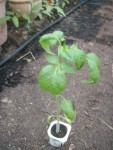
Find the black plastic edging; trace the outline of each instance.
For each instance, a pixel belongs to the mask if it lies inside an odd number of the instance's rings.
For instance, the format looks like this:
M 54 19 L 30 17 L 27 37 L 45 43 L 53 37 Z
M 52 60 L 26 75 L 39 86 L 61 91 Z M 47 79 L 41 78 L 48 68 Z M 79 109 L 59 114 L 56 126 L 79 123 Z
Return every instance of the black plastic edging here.
M 82 0 L 78 5 L 74 7 L 69 11 L 65 14 L 66 15 L 59 18 L 53 22 L 51 23 L 43 29 L 40 31 L 36 33 L 29 39 L 25 42 L 18 48 L 13 52 L 6 57 L 6 58 L 1 61 L 0 62 L 0 67 L 10 60 L 11 58 L 15 56 L 21 51 L 30 43 L 36 38 L 51 27 L 61 21 L 66 17 L 76 10 L 81 6 L 85 4 L 85 3 L 89 1 L 90 0 Z

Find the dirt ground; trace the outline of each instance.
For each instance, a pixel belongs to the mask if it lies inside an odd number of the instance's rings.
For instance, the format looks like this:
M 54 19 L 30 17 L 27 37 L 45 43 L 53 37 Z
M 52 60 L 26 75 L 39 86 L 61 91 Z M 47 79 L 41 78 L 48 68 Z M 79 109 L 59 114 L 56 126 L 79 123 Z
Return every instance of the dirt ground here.
M 88 52 L 94 52 L 100 57 L 101 61 L 101 75 L 100 80 L 97 84 L 93 85 L 85 85 L 80 83 L 80 80 L 87 78 L 86 70 L 85 66 L 82 71 L 78 72 L 74 78 L 72 76 L 68 76 L 68 85 L 66 89 L 63 93 L 64 96 L 73 100 L 74 101 L 77 113 L 77 117 L 75 121 L 72 125 L 72 130 L 68 142 L 61 148 L 58 150 L 113 150 L 113 2 L 104 1 L 100 1 L 101 5 L 94 4 L 90 3 L 82 7 L 77 11 L 72 14 L 60 23 L 55 26 L 47 32 L 51 32 L 55 30 L 61 30 L 65 33 L 68 43 L 73 43 L 71 42 L 77 41 L 80 48 L 84 49 Z M 39 71 L 44 64 L 47 64 L 44 60 L 44 53 L 38 44 L 37 40 L 27 47 L 25 52 L 15 58 L 9 62 L 0 69 L 0 138 L 0 150 L 52 150 L 57 149 L 50 146 L 48 142 L 47 129 L 48 128 L 47 119 L 48 114 L 55 114 L 55 98 L 48 93 L 46 93 L 40 89 L 37 85 L 37 78 Z M 33 52 L 36 59 L 36 61 L 29 55 L 18 61 L 15 61 L 22 55 L 28 51 L 28 50 Z

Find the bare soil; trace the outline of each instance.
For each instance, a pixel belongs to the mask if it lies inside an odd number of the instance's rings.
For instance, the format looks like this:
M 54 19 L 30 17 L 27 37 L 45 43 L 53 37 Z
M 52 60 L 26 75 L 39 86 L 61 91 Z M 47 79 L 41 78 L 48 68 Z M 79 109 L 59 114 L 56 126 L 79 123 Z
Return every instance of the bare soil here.
M 56 125 L 54 125 L 51 129 L 51 134 L 56 137 L 61 138 L 62 138 L 66 135 L 67 131 L 67 129 L 64 125 L 60 125 L 60 129 L 58 134 L 56 131 Z
M 51 32 L 55 30 L 61 30 L 65 33 L 68 44 L 77 41 L 80 48 L 84 49 L 88 52 L 94 52 L 100 57 L 101 61 L 101 75 L 100 80 L 97 84 L 93 85 L 89 85 L 81 84 L 80 80 L 87 78 L 86 70 L 85 66 L 82 71 L 76 73 L 76 77 L 68 76 L 68 85 L 66 89 L 63 93 L 64 96 L 73 100 L 74 101 L 77 114 L 77 117 L 75 121 L 72 125 L 72 130 L 68 142 L 62 147 L 58 149 L 63 150 L 113 150 L 113 1 L 100 1 L 101 5 L 97 5 L 89 3 L 63 20 L 63 21 L 52 28 L 47 32 Z M 50 146 L 47 134 L 47 130 L 48 126 L 47 121 L 47 116 L 50 114 L 55 114 L 55 98 L 48 93 L 41 90 L 37 85 L 37 77 L 40 70 L 46 63 L 44 59 L 45 54 L 39 46 L 37 40 L 30 44 L 24 52 L 20 54 L 1 68 L 0 69 L 0 138 L 0 150 L 52 150 L 57 149 Z M 16 60 L 29 51 L 33 52 L 36 61 L 29 55 L 18 61 Z

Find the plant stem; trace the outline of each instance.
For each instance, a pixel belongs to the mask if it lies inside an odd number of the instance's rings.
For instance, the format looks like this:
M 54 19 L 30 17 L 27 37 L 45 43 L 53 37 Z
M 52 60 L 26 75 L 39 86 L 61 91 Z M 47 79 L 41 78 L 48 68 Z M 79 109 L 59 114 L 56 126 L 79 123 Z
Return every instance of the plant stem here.
M 60 123 L 59 125 L 60 117 L 60 113 L 59 102 L 59 98 L 60 97 L 56 96 L 56 103 L 57 115 L 57 120 L 56 129 L 56 133 L 59 133 L 60 129 Z

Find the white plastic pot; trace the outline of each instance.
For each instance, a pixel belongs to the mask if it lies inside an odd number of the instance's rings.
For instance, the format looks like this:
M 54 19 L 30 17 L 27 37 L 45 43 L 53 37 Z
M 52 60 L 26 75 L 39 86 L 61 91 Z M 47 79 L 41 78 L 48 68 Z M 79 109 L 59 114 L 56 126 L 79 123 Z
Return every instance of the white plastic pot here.
M 68 139 L 71 129 L 71 126 L 69 124 L 59 121 L 59 124 L 65 126 L 67 130 L 67 131 L 64 137 L 60 138 L 56 137 L 53 135 L 52 135 L 51 131 L 53 126 L 57 124 L 57 120 L 56 120 L 52 122 L 49 127 L 47 132 L 49 137 L 49 141 L 52 146 L 57 147 L 61 147 L 63 144 L 64 146 L 64 144 Z

